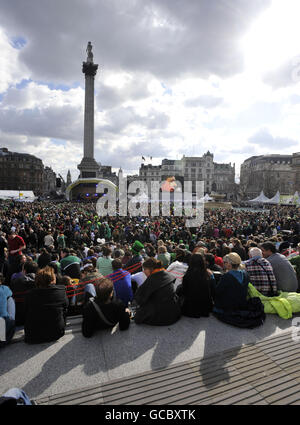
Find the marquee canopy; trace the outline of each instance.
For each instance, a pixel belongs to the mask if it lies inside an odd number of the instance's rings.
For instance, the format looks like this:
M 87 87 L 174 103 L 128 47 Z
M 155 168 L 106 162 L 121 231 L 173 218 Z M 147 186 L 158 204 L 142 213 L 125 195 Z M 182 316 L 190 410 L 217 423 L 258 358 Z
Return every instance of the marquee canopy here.
M 0 199 L 6 200 L 10 200 L 28 202 L 33 202 L 36 198 L 33 192 L 34 191 L 25 191 L 19 190 L 21 191 L 15 190 L 0 190 Z
M 265 196 L 262 190 L 260 194 L 258 197 L 257 197 L 253 199 L 248 201 L 248 202 L 253 203 L 269 203 L 270 199 Z

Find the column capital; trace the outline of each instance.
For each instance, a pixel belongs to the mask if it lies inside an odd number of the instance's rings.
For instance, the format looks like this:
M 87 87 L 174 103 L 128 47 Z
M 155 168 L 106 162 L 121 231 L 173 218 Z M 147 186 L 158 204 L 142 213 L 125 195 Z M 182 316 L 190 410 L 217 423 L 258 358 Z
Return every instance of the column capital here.
M 89 62 L 83 62 L 82 68 L 82 72 L 87 76 L 95 76 L 97 72 L 98 66 L 98 64 L 96 64 Z

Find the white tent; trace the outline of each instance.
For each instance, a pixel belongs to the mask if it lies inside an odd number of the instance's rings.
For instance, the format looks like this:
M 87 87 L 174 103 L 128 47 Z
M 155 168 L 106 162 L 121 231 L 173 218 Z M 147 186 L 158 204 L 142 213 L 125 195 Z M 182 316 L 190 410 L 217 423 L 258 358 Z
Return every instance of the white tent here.
M 33 202 L 36 198 L 33 192 L 34 191 L 25 191 L 19 190 L 21 191 L 15 190 L 0 190 L 0 199 L 6 200 L 10 200 L 26 202 Z
M 270 199 L 265 196 L 262 190 L 260 194 L 258 197 L 257 197 L 253 199 L 248 201 L 248 202 L 253 203 L 269 203 Z
M 266 203 L 273 204 L 279 205 L 280 201 L 280 194 L 278 190 L 277 192 L 273 198 L 269 199 L 270 200 Z
M 206 194 L 203 199 L 204 202 L 212 201 L 214 199 L 211 197 L 207 194 Z

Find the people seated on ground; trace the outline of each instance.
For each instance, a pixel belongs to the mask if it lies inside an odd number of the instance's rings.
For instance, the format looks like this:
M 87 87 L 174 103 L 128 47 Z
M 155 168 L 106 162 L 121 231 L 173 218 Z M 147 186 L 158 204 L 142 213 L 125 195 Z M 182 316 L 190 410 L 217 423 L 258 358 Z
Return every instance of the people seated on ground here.
M 261 249 L 257 247 L 253 247 L 248 251 L 249 259 L 244 262 L 245 268 L 249 276 L 251 284 L 263 295 L 268 296 L 276 296 L 277 292 L 277 287 L 276 280 L 271 263 L 267 259 L 263 258 Z
M 215 289 L 214 312 L 218 312 L 242 310 L 246 308 L 247 302 L 248 283 L 250 282 L 249 276 L 241 266 L 241 257 L 236 253 L 229 253 L 223 258 L 225 269 L 225 271 Z
M 203 316 L 208 317 L 213 307 L 211 286 L 214 279 L 212 271 L 207 268 L 205 258 L 197 252 L 190 257 L 189 266 L 182 280 L 182 284 L 177 287 L 176 292 L 181 300 L 181 310 L 183 315 L 197 318 Z
M 144 246 L 140 241 L 136 240 L 132 246 L 131 250 L 132 254 L 132 258 L 125 264 L 124 269 L 128 270 L 131 273 L 137 273 L 141 271 L 142 271 L 143 256 L 140 253 L 143 248 L 144 250 Z
M 44 238 L 44 244 L 45 248 L 48 248 L 50 246 L 54 246 L 54 239 L 52 233 L 51 229 L 50 231 L 49 229 L 45 237 Z
M 231 251 L 236 253 L 240 256 L 242 261 L 244 261 L 247 259 L 246 252 L 245 248 L 243 247 L 241 242 L 239 239 L 235 238 L 233 238 L 232 242 L 233 246 L 231 250 Z
M 296 273 L 293 267 L 289 261 L 284 255 L 277 253 L 275 245 L 271 242 L 265 242 L 261 244 L 261 248 L 264 259 L 265 258 L 271 263 L 276 281 L 278 290 L 286 292 L 296 292 L 298 288 L 298 282 Z
M 129 261 L 129 259 L 130 261 L 132 257 L 132 253 L 128 250 L 126 250 L 124 255 L 122 259 L 122 266 L 125 266 Z
M 294 268 L 296 272 L 298 283 L 298 291 L 296 292 L 299 292 L 300 284 L 300 243 L 298 243 L 297 246 L 297 255 L 293 256 L 289 256 L 288 259 Z
M 50 264 L 56 264 L 57 268 L 58 268 L 58 272 L 61 273 L 61 269 L 59 259 L 59 254 L 55 252 L 54 251 L 51 255 L 51 260 Z
M 204 256 L 206 263 L 206 267 L 212 271 L 213 272 L 218 272 L 222 273 L 223 272 L 223 268 L 215 263 L 215 257 L 212 253 L 208 253 L 204 255 Z
M 214 259 L 215 265 L 219 266 L 221 269 L 222 271 L 224 267 L 223 258 L 217 255 L 218 251 L 219 251 L 218 248 L 215 248 L 211 250 L 210 253 L 214 255 Z
M 60 281 L 60 285 L 64 286 L 65 287 L 66 295 L 68 300 L 68 304 L 67 315 L 71 315 L 80 314 L 82 313 L 81 309 L 76 309 L 76 290 L 78 286 L 78 282 L 77 278 L 75 281 L 71 278 L 66 275 L 65 276 L 61 276 Z
M 15 332 L 15 303 L 12 297 L 12 292 L 10 288 L 4 284 L 4 278 L 2 274 L 0 274 L 0 346 L 8 344 L 11 340 Z
M 80 265 L 81 261 L 74 251 L 67 248 L 63 248 L 65 249 L 61 250 L 61 254 L 60 267 L 62 275 L 67 275 L 74 279 L 80 279 Z
M 42 248 L 39 256 L 37 260 L 37 262 L 39 269 L 41 269 L 47 266 L 51 263 L 52 259 L 52 255 L 50 254 L 46 248 Z
M 141 272 L 135 273 L 131 275 L 131 281 L 133 294 L 135 294 L 136 291 L 139 286 L 145 281 L 147 277 L 143 271 Z
M 248 292 L 249 276 L 247 272 L 243 268 L 240 256 L 236 253 L 228 253 L 223 259 L 226 272 L 222 276 L 218 284 L 216 284 L 214 292 L 214 303 L 213 312 L 216 317 L 220 320 L 231 325 L 246 328 L 251 328 L 262 325 L 265 319 L 264 308 L 259 298 L 253 298 L 247 299 Z
M 158 252 L 157 259 L 161 261 L 164 268 L 166 268 L 170 265 L 171 259 L 170 253 L 167 252 L 167 250 L 166 246 L 162 245 L 158 248 Z
M 176 250 L 176 257 L 175 261 L 171 263 L 167 269 L 167 273 L 168 272 L 176 278 L 175 283 L 175 289 L 182 283 L 182 279 L 184 275 L 188 268 L 188 267 L 185 250 L 179 248 L 177 249 Z
M 111 259 L 112 250 L 108 246 L 104 246 L 102 250 L 103 256 L 98 258 L 97 261 L 97 268 L 99 272 L 100 272 L 102 276 L 106 276 L 112 273 L 113 272 L 112 265 L 112 257 Z
M 23 276 L 23 266 L 27 259 L 26 255 L 23 254 L 19 256 L 15 266 L 15 273 L 12 274 L 10 280 L 9 285 L 7 286 L 11 287 L 12 282 L 16 279 Z
M 82 333 L 84 337 L 92 337 L 96 330 L 111 328 L 118 324 L 120 330 L 127 330 L 130 324 L 130 312 L 120 300 L 114 298 L 114 288 L 113 283 L 110 279 L 102 278 L 95 281 L 95 289 L 96 295 L 94 299 L 92 296 L 84 306 L 83 310 Z
M 83 266 L 81 268 L 81 276 L 78 283 L 77 287 L 75 291 L 76 297 L 76 301 L 75 303 L 77 307 L 82 306 L 87 301 L 90 296 L 96 296 L 95 288 L 93 284 L 99 280 L 99 279 L 104 277 L 93 264 L 91 260 L 84 260 Z
M 120 259 L 114 259 L 112 262 L 113 273 L 106 277 L 113 281 L 114 287 L 114 291 L 116 298 L 120 299 L 124 304 L 127 308 L 129 302 L 131 302 L 133 298 L 133 295 L 131 279 L 131 274 L 127 271 L 122 269 L 122 263 Z
M 56 341 L 64 335 L 66 322 L 65 322 L 68 304 L 65 287 L 60 285 L 56 285 L 56 277 L 53 268 L 48 266 L 37 272 L 35 279 L 35 283 L 36 287 L 26 294 L 25 301 L 25 322 L 24 326 L 25 336 L 25 342 L 30 343 L 37 343 Z
M 154 258 L 148 258 L 143 264 L 143 269 L 147 278 L 142 285 L 138 287 L 134 297 L 134 302 L 137 306 L 136 313 L 134 319 L 137 324 L 160 325 L 170 325 L 176 322 L 181 317 L 181 311 L 179 299 L 175 293 L 174 286 L 175 277 L 163 269 L 161 261 Z
M 38 265 L 33 261 L 26 261 L 23 265 L 22 275 L 16 279 L 12 280 L 10 285 L 13 295 L 15 301 L 16 311 L 15 318 L 16 326 L 23 326 L 25 318 L 25 297 L 28 292 L 35 287 L 35 276 L 38 270 Z

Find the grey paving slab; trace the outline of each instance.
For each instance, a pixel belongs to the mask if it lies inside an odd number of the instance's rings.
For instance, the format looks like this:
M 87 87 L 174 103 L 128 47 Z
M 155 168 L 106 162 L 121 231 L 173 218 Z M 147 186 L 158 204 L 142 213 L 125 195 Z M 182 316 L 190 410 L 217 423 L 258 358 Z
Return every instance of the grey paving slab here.
M 80 318 L 70 319 L 66 335 L 55 343 L 28 345 L 21 341 L 3 348 L 0 352 L 0 393 L 16 386 L 23 389 L 33 398 L 46 397 L 80 388 L 107 383 L 113 380 L 157 370 L 204 357 L 204 361 L 197 366 L 193 363 L 193 372 L 198 371 L 202 380 L 209 388 L 213 388 L 220 382 L 229 382 L 232 368 L 230 363 L 232 359 L 239 364 L 239 374 L 247 373 L 247 367 L 241 368 L 247 360 L 243 360 L 248 351 L 258 350 L 251 345 L 255 343 L 270 345 L 269 338 L 276 336 L 279 345 L 284 345 L 291 333 L 291 319 L 286 321 L 270 314 L 262 328 L 247 330 L 236 328 L 222 323 L 213 317 L 194 319 L 183 317 L 174 326 L 156 327 L 132 324 L 127 331 L 120 331 L 117 327 L 112 330 L 98 332 L 92 338 L 86 339 L 80 333 Z M 265 371 L 276 370 L 270 366 L 261 353 L 256 353 L 259 363 L 256 367 L 260 378 Z M 218 367 L 218 373 L 213 377 L 207 368 L 211 364 Z M 247 375 L 250 381 L 253 375 Z

